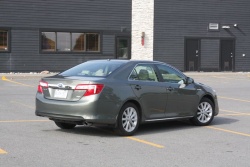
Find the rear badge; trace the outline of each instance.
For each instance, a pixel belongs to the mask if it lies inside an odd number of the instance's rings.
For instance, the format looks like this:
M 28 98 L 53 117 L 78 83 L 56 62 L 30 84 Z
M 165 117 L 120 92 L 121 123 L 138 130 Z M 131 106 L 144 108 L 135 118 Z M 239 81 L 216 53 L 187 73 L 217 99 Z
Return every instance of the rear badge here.
M 64 88 L 65 86 L 61 83 L 60 82 L 57 86 L 60 88 Z

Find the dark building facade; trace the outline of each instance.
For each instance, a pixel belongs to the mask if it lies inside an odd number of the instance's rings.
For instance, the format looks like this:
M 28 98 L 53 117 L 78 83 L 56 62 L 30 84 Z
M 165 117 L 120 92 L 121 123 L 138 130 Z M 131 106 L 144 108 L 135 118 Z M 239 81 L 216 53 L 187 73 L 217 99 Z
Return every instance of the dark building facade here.
M 167 62 L 174 65 L 180 69 L 186 71 L 250 71 L 250 20 L 250 9 L 250 0 L 206 0 L 155 0 L 154 3 L 154 59 Z
M 124 57 L 128 59 L 130 55 L 131 27 L 131 1 L 117 0 L 73 0 L 69 1 L 61 0 L 39 0 L 35 1 L 27 0 L 2 0 L 0 3 L 0 72 L 8 72 L 15 71 L 22 72 L 47 70 L 52 71 L 60 71 L 68 68 L 88 60 L 101 58 L 106 59 Z
M 27 0 L 2 0 L 0 3 L 0 72 L 22 72 L 47 70 L 52 71 L 61 71 L 75 65 L 91 59 L 102 59 L 125 58 L 129 59 L 131 56 L 131 39 L 132 25 L 131 27 L 132 11 L 132 0 L 74 0 L 70 1 L 60 0 L 39 0 L 35 1 Z M 152 0 L 154 5 L 153 48 L 153 60 L 163 61 L 173 65 L 183 71 L 250 71 L 250 40 L 249 36 L 250 32 L 250 0 L 209 0 L 205 1 L 199 0 Z M 145 48 L 147 45 L 147 41 L 145 41 Z M 142 17 L 143 21 L 147 19 Z

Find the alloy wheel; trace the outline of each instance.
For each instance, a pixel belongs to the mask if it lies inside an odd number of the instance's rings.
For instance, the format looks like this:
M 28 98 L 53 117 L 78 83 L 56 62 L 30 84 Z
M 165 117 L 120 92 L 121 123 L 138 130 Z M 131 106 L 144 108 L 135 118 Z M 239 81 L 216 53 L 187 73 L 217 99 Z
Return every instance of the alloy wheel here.
M 125 109 L 122 115 L 122 124 L 123 128 L 126 132 L 130 132 L 135 131 L 133 130 L 137 127 L 138 121 L 138 117 L 136 109 L 132 107 L 129 107 Z
M 201 102 L 203 103 L 200 103 L 198 107 L 197 118 L 201 123 L 206 123 L 210 121 L 213 115 L 213 108 L 210 103 L 206 102 Z

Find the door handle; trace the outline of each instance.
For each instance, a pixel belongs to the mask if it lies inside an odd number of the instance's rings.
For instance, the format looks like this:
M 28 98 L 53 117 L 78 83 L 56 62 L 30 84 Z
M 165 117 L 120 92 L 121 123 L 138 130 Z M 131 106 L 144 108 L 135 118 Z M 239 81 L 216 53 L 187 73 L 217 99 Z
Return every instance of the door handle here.
M 166 88 L 168 91 L 173 91 L 175 89 L 173 88 L 171 86 Z
M 136 85 L 134 88 L 137 90 L 140 90 L 141 88 L 141 86 L 140 85 Z

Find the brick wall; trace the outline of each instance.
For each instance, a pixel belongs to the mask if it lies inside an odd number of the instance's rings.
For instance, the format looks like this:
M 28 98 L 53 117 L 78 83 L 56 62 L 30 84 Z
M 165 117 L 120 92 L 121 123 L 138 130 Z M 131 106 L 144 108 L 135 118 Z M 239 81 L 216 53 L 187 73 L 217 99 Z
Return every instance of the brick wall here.
M 153 60 L 153 53 L 154 23 L 154 0 L 133 0 L 132 3 L 132 44 L 131 59 L 144 60 Z M 141 43 L 141 38 L 142 32 L 145 32 L 144 45 L 143 47 Z

